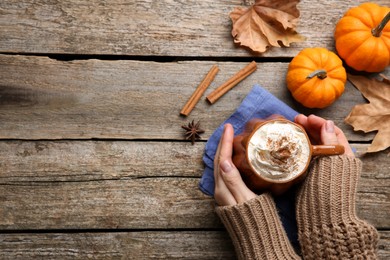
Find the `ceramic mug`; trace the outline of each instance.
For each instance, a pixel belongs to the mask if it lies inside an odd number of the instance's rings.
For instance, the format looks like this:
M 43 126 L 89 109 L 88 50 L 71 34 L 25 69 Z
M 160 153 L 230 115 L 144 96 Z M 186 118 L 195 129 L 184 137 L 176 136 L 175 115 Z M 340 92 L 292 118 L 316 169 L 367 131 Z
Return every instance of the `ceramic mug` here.
M 301 181 L 305 178 L 308 167 L 312 158 L 316 156 L 336 155 L 344 153 L 344 146 L 340 145 L 312 145 L 308 136 L 304 128 L 280 116 L 273 116 L 265 120 L 257 119 L 252 120 L 247 124 L 244 132 L 234 138 L 233 145 L 233 162 L 240 172 L 246 185 L 252 190 L 257 192 L 268 190 L 277 196 L 287 191 L 293 185 Z

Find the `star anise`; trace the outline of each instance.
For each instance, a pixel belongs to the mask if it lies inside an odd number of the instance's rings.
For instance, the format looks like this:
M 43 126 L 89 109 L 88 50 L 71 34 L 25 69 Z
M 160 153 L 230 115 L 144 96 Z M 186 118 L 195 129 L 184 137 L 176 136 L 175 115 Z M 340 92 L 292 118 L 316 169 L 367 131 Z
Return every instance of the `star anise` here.
M 201 139 L 200 134 L 204 133 L 205 132 L 204 130 L 200 128 L 200 124 L 199 120 L 195 125 L 194 120 L 191 121 L 193 122 L 188 123 L 188 126 L 183 125 L 182 128 L 186 130 L 185 135 L 186 140 L 191 140 L 192 144 L 193 146 L 195 142 L 195 140 Z

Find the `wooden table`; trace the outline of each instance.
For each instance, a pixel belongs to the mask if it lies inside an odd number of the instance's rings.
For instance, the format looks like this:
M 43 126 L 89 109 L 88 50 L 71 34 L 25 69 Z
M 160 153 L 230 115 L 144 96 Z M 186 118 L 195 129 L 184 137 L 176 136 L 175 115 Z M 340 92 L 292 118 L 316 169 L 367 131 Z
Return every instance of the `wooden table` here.
M 382 259 L 390 258 L 390 209 L 389 150 L 365 155 L 365 151 L 374 135 L 355 132 L 343 121 L 354 105 L 367 102 L 349 82 L 343 96 L 332 106 L 322 110 L 305 110 L 294 101 L 286 88 L 285 77 L 289 62 L 302 48 L 320 46 L 334 50 L 333 35 L 334 25 L 348 8 L 364 1 L 303 1 L 298 5 L 301 15 L 298 31 L 308 39 L 304 42 L 294 44 L 289 48 L 272 48 L 263 55 L 256 55 L 233 45 L 229 12 L 245 1 L 181 0 L 114 0 L 110 1 L 86 0 L 52 1 L 38 0 L 2 0 L 0 7 L 0 259 L 59 258 L 122 258 L 140 259 L 145 258 L 234 259 L 234 251 L 228 235 L 213 210 L 213 199 L 201 193 L 197 186 L 203 170 L 202 156 L 206 142 L 214 130 L 236 109 L 256 82 L 300 112 L 311 113 L 334 120 L 345 132 L 365 165 L 359 186 L 357 207 L 358 215 L 376 225 L 381 235 L 379 253 Z M 180 117 L 179 111 L 212 65 L 217 64 L 221 69 L 206 95 L 252 60 L 258 62 L 258 70 L 212 106 L 202 99 L 188 118 Z M 199 120 L 206 131 L 202 140 L 194 145 L 184 141 L 181 126 L 193 119 Z M 388 0 L 376 0 L 381 5 L 389 4 Z M 389 68 L 384 73 L 390 75 Z

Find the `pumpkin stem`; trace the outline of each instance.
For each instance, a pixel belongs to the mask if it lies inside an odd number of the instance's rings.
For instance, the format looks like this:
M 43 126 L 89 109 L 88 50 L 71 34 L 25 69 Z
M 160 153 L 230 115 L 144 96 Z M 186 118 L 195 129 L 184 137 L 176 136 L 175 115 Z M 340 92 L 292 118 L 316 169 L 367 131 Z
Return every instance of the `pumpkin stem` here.
M 383 19 L 380 23 L 379 25 L 374 28 L 373 28 L 371 32 L 373 36 L 378 37 L 382 36 L 381 35 L 381 33 L 384 28 L 389 21 L 390 19 L 390 11 Z
M 311 73 L 307 76 L 307 79 L 310 79 L 316 76 L 320 79 L 325 79 L 327 76 L 327 74 L 326 70 L 320 69 L 322 70 L 317 70 Z

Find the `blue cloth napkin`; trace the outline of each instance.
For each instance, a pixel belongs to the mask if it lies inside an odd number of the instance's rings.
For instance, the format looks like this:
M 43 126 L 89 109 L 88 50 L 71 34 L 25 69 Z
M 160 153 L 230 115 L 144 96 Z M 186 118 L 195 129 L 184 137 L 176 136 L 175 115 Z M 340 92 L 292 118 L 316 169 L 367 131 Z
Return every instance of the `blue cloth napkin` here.
M 210 196 L 214 196 L 214 158 L 225 123 L 231 123 L 234 129 L 235 135 L 240 134 L 244 129 L 247 122 L 253 118 L 266 118 L 274 114 L 279 114 L 292 121 L 298 113 L 263 88 L 256 84 L 245 98 L 236 111 L 216 129 L 207 142 L 203 159 L 205 165 L 205 169 L 200 181 L 199 187 L 202 192 Z M 294 189 L 288 190 L 288 192 L 281 196 L 275 197 L 275 201 L 281 220 L 289 238 L 294 247 L 298 248 L 297 235 L 297 231 L 295 215 L 295 202 Z

